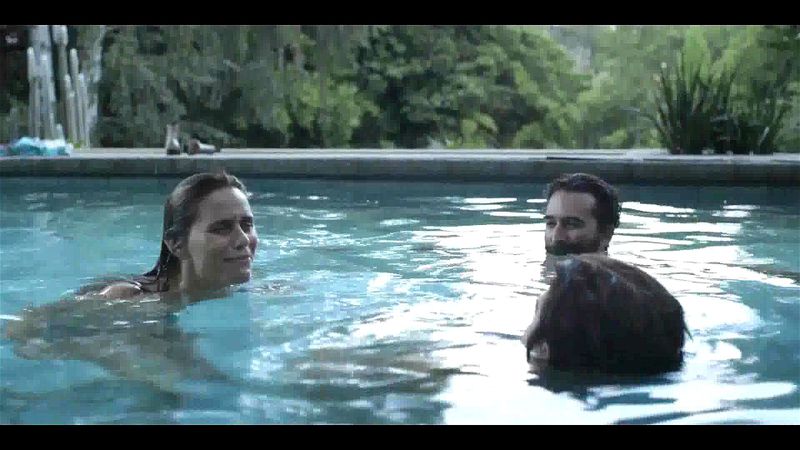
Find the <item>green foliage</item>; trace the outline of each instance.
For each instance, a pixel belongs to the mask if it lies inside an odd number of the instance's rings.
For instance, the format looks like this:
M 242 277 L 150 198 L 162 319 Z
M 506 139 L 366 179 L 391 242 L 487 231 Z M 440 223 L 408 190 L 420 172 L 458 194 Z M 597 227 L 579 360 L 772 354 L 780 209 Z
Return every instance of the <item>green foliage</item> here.
M 101 136 L 101 145 L 112 146 L 118 145 L 131 146 L 162 146 L 164 126 L 186 113 L 186 108 L 177 98 L 173 89 L 170 89 L 170 77 L 163 76 L 167 63 L 159 58 L 147 58 L 138 51 L 139 43 L 135 27 L 121 27 L 114 31 L 113 41 L 104 54 L 104 77 L 100 87 L 100 101 L 104 108 L 98 121 L 96 134 Z
M 345 26 L 236 26 L 71 26 L 71 40 L 87 64 L 94 44 L 102 40 L 102 68 L 97 92 L 99 107 L 93 142 L 103 146 L 162 146 L 166 124 L 180 120 L 182 133 L 225 147 L 520 148 L 619 148 L 667 146 L 674 151 L 763 152 L 800 149 L 800 26 Z M 0 140 L 9 138 L 12 106 L 19 128 L 25 130 L 27 95 L 24 59 L 15 56 L 3 60 L 14 77 L 0 91 Z M 640 113 L 660 103 L 660 110 L 648 120 Z M 681 70 L 673 62 L 682 51 Z
M 792 107 L 792 100 L 797 97 L 798 58 L 800 54 L 795 27 L 766 27 L 747 31 L 736 42 L 736 52 L 721 53 L 720 59 L 712 63 L 710 50 L 700 31 L 696 29 L 690 29 L 676 70 L 661 74 L 659 95 L 655 116 L 648 115 L 656 126 L 663 144 L 673 153 L 698 153 L 711 148 L 717 153 L 772 153 L 778 149 L 778 140 Z M 734 78 L 734 70 L 739 72 Z
M 565 42 L 589 52 L 590 58 L 588 72 L 592 79 L 589 88 L 577 97 L 576 106 L 580 114 L 581 127 L 577 130 L 579 146 L 583 148 L 611 148 L 660 147 L 654 126 L 632 111 L 646 109 L 654 100 L 656 77 L 663 62 L 672 60 L 676 51 L 682 47 L 685 39 L 686 27 L 646 26 L 592 27 L 572 26 L 567 28 L 573 38 L 562 38 Z
M 796 127 L 800 119 L 800 110 L 797 105 L 800 94 L 800 26 L 761 26 L 752 36 L 748 45 L 741 50 L 740 66 L 746 77 L 741 78 L 737 98 L 738 103 L 735 113 L 741 130 L 740 148 L 733 147 L 733 152 L 743 152 L 770 153 L 781 148 L 800 151 L 800 128 Z
M 572 72 L 571 63 L 563 51 L 538 29 L 528 27 L 486 26 L 443 26 L 439 27 L 391 26 L 373 33 L 368 44 L 359 49 L 357 83 L 381 108 L 378 115 L 370 117 L 355 134 L 364 146 L 387 145 L 417 148 L 438 145 L 461 148 L 570 146 L 577 114 L 570 102 L 582 87 L 583 77 Z
M 104 55 L 104 78 L 100 88 L 102 111 L 97 131 L 105 145 L 150 146 L 161 145 L 165 124 L 180 120 L 183 132 L 222 146 L 347 146 L 354 127 L 360 123 L 360 116 L 374 107 L 357 96 L 353 85 L 336 80 L 341 70 L 352 70 L 352 59 L 340 57 L 360 38 L 361 30 L 354 27 L 226 26 L 211 27 L 180 26 L 176 27 L 115 27 L 108 38 Z
M 708 65 L 704 55 L 696 52 L 697 48 L 687 47 L 681 54 L 677 66 L 672 70 L 662 70 L 659 79 L 660 89 L 655 116 L 646 114 L 655 124 L 662 142 L 672 154 L 699 154 L 704 150 L 714 147 L 716 137 L 714 127 L 715 120 L 728 113 L 733 74 L 721 74 L 718 78 L 708 73 Z

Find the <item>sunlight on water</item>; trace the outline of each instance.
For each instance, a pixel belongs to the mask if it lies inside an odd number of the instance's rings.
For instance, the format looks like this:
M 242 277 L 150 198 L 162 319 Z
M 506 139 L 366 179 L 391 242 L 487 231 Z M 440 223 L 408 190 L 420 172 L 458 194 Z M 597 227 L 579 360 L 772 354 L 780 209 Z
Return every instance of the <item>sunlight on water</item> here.
M 589 380 L 578 377 L 539 377 L 528 372 L 519 337 L 532 318 L 537 296 L 546 290 L 542 185 L 375 183 L 247 180 L 260 239 L 253 280 L 225 299 L 196 304 L 170 318 L 150 307 L 132 315 L 123 308 L 92 304 L 69 315 L 41 320 L 42 339 L 17 348 L 5 338 L 0 346 L 0 423 L 446 423 L 451 424 L 800 423 L 800 304 L 800 235 L 800 206 L 790 190 L 619 186 L 623 202 L 621 225 L 611 242 L 610 255 L 641 267 L 664 284 L 682 302 L 692 337 L 686 341 L 686 362 L 681 372 L 640 379 Z M 141 273 L 151 268 L 158 250 L 163 199 L 174 183 L 133 180 L 4 180 L 0 196 L 0 323 L 17 322 L 23 307 L 49 305 L 99 275 Z M 102 350 L 115 365 L 114 371 L 70 355 Z

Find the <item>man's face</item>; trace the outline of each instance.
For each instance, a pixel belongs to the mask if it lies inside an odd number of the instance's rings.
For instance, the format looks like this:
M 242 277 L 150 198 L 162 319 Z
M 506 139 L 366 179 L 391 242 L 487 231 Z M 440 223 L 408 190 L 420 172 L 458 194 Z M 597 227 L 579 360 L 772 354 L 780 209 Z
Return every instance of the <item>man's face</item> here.
M 610 239 L 599 232 L 597 221 L 592 213 L 595 203 L 594 197 L 588 193 L 558 190 L 551 196 L 546 208 L 545 219 L 546 223 L 545 236 L 545 245 L 547 253 L 559 256 L 570 254 L 592 253 L 604 251 Z

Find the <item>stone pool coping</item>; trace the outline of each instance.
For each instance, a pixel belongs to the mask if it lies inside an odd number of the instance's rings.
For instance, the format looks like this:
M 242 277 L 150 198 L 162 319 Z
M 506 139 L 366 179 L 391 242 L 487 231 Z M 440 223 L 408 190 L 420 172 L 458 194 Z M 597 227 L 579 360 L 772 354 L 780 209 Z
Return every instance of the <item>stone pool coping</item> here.
M 195 173 L 222 169 L 241 177 L 436 181 L 547 181 L 562 173 L 591 172 L 613 183 L 679 184 L 713 184 L 791 186 L 800 185 L 800 154 L 745 155 L 669 155 L 666 151 L 657 149 L 613 150 L 550 150 L 332 149 L 226 149 L 213 155 L 165 155 L 163 149 L 149 148 L 95 148 L 75 151 L 71 157 L 0 157 L 0 177 L 23 176 L 151 177 L 186 176 Z

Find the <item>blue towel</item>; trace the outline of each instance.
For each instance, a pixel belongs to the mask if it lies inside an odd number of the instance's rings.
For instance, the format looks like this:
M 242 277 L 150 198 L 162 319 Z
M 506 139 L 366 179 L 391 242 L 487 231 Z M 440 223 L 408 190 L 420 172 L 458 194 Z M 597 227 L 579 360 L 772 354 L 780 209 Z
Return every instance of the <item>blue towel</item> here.
M 38 138 L 33 138 L 25 136 L 13 142 L 9 146 L 5 147 L 0 146 L 0 156 L 70 156 L 73 148 L 71 144 L 62 139 L 50 140 L 42 140 Z

